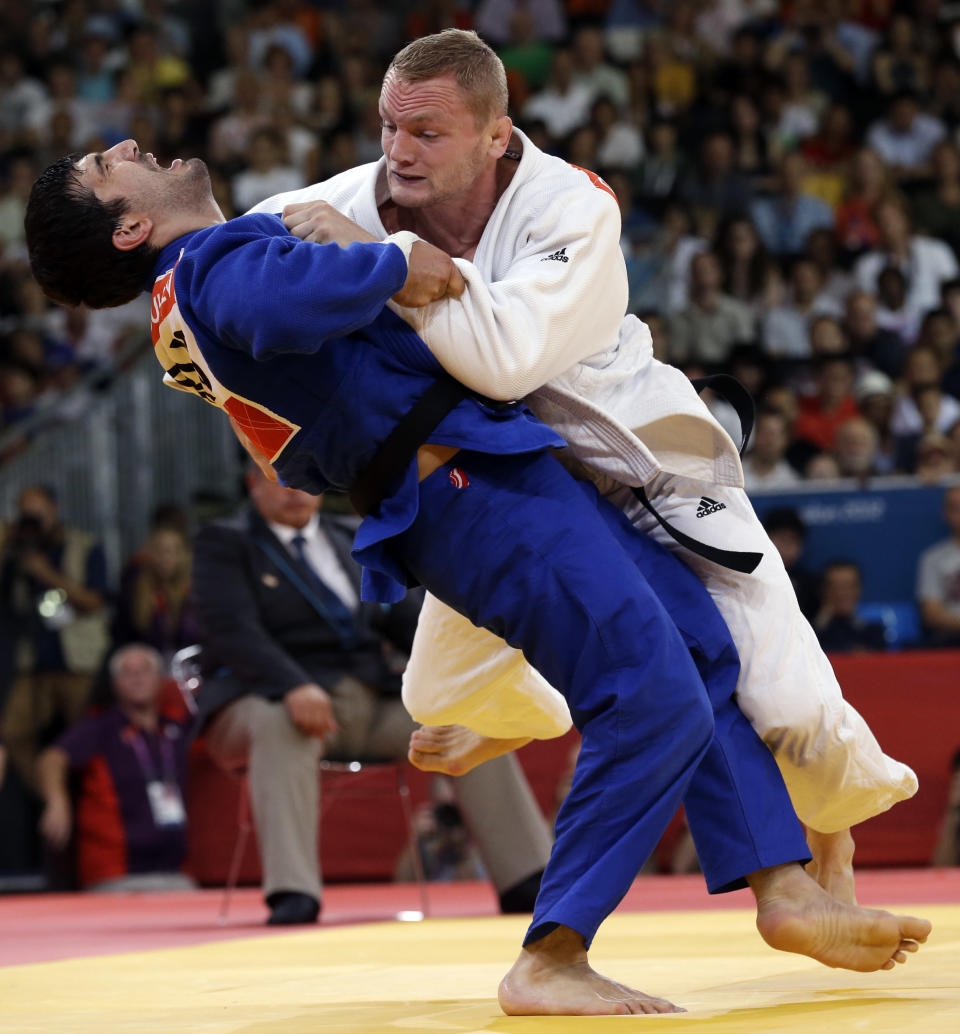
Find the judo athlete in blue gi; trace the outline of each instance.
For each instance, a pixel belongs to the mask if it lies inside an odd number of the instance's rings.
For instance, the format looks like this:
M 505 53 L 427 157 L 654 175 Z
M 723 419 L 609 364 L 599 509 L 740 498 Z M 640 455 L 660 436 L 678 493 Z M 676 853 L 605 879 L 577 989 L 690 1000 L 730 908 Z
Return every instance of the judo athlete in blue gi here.
M 354 554 L 364 568 L 364 598 L 390 603 L 416 583 L 514 645 L 564 695 L 583 740 L 572 788 L 557 820 L 556 841 L 520 957 L 500 986 L 500 1004 L 510 1013 L 615 1013 L 675 1011 L 675 1006 L 605 979 L 588 967 L 586 952 L 600 923 L 619 902 L 680 803 L 684 801 L 710 890 L 716 892 L 750 884 L 759 899 L 758 926 L 769 944 L 853 969 L 891 968 L 927 936 L 926 922 L 834 903 L 801 869 L 807 846 L 773 758 L 734 704 L 738 660 L 717 610 L 696 577 L 587 486 L 574 480 L 549 453 L 564 442 L 522 406 L 496 407 L 462 394 L 386 483 L 355 537 Z M 164 169 L 129 140 L 109 151 L 54 163 L 34 186 L 26 221 L 32 268 L 48 295 L 74 304 L 118 305 L 152 283 L 152 338 L 167 382 L 225 410 L 248 445 L 286 484 L 313 493 L 357 487 L 386 451 L 391 435 L 445 376 L 420 338 L 384 305 L 393 295 L 407 305 L 458 292 L 457 271 L 443 253 L 402 233 L 392 242 L 340 247 L 300 242 L 274 216 L 252 215 L 225 222 L 213 200 L 205 167 L 196 159 Z M 799 903 L 784 901 L 784 882 L 803 887 Z

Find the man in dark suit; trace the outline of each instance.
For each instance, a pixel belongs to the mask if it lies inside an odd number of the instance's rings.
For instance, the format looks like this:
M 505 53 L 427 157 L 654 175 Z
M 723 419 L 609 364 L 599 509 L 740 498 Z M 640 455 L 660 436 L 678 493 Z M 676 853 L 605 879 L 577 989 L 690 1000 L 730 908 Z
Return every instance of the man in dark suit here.
M 247 766 L 264 874 L 264 889 L 272 925 L 311 922 L 319 915 L 321 887 L 316 851 L 320 757 L 390 761 L 404 758 L 414 725 L 399 699 L 399 676 L 384 662 L 384 640 L 407 653 L 416 623 L 420 601 L 408 599 L 389 608 L 360 602 L 360 569 L 349 555 L 354 531 L 349 522 L 320 513 L 322 498 L 271 483 L 254 467 L 246 477 L 252 505 L 230 520 L 209 524 L 195 538 L 193 589 L 203 648 L 204 683 L 198 697 L 201 723 L 210 752 L 225 767 Z M 514 757 L 508 755 L 485 764 L 457 780 L 457 800 L 506 911 L 531 911 L 551 843 L 551 834 Z

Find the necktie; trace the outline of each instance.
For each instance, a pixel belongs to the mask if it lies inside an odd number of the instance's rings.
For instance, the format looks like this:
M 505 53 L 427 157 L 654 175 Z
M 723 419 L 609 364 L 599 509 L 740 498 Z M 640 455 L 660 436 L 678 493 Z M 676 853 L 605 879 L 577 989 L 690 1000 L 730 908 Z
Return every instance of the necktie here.
M 306 552 L 306 537 L 299 533 L 290 540 L 295 554 L 308 573 L 310 580 L 309 584 L 324 617 L 339 635 L 345 647 L 356 643 L 356 633 L 353 615 L 338 595 L 325 584 L 308 559 Z

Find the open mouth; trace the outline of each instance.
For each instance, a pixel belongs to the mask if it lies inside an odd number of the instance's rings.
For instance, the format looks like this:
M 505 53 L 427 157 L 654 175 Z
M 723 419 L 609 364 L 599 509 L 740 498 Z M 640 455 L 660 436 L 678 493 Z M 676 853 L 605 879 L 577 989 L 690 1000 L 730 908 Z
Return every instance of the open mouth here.
M 423 181 L 426 177 L 400 173 L 394 170 L 390 173 L 395 178 L 407 183 L 414 183 Z
M 154 155 L 148 152 L 145 157 L 150 164 L 155 168 L 161 171 L 173 171 L 183 164 L 182 160 L 179 158 L 174 159 L 166 169 L 159 165 Z

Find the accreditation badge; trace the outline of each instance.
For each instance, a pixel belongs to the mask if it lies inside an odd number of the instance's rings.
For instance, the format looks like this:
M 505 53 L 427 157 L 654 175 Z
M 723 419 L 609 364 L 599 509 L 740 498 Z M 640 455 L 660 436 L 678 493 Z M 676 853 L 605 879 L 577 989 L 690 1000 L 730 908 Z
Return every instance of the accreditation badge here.
M 154 780 L 147 783 L 147 793 L 154 823 L 159 828 L 175 828 L 184 826 L 186 822 L 186 813 L 183 801 L 178 787 L 174 784 L 166 783 L 159 780 Z

